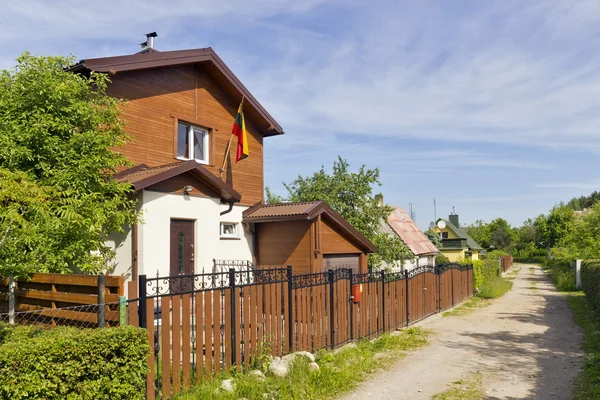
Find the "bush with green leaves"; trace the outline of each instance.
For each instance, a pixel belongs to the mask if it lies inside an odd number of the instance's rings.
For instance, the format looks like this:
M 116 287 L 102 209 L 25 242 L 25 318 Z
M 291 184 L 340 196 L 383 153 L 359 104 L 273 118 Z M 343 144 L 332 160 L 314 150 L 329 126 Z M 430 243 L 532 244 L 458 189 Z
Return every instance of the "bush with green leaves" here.
M 79 329 L 68 327 L 48 328 L 0 324 L 0 398 L 13 399 L 144 399 L 149 349 L 146 330 L 129 326 L 104 329 Z
M 581 278 L 582 288 L 588 300 L 597 312 L 600 313 L 600 261 L 596 260 L 591 261 L 586 261 L 582 263 L 581 270 Z

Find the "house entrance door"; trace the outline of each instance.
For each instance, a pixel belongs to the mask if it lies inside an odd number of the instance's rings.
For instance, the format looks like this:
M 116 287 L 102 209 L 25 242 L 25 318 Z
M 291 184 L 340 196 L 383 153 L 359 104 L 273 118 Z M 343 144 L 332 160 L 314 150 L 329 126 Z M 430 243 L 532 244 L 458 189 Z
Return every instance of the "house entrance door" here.
M 187 275 L 192 275 L 194 272 L 194 221 L 172 219 L 170 230 L 170 276 Z M 171 291 L 180 291 L 183 287 L 187 287 L 192 281 L 191 277 L 184 282 L 177 282 L 177 280 L 172 280 Z

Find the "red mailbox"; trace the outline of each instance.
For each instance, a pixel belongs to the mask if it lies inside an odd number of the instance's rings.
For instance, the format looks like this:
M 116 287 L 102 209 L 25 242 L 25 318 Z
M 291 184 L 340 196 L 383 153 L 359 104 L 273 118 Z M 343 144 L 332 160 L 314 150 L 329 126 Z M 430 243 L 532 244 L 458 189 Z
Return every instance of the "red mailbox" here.
M 362 288 L 362 284 L 356 284 L 352 286 L 352 299 L 354 303 L 356 303 L 360 302 L 361 298 Z

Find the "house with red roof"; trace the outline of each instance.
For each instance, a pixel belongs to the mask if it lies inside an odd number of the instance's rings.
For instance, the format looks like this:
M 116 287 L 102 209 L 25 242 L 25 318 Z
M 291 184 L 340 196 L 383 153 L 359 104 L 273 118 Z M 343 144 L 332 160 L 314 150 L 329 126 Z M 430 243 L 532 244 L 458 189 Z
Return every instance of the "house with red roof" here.
M 439 251 L 436 247 L 418 227 L 416 224 L 401 207 L 396 207 L 386 221 L 382 221 L 381 227 L 381 231 L 393 235 L 397 235 L 408 248 L 414 257 L 414 259 L 400 262 L 396 265 L 385 264 L 383 268 L 388 268 L 395 272 L 406 270 L 410 270 L 422 266 L 435 266 L 435 258 Z

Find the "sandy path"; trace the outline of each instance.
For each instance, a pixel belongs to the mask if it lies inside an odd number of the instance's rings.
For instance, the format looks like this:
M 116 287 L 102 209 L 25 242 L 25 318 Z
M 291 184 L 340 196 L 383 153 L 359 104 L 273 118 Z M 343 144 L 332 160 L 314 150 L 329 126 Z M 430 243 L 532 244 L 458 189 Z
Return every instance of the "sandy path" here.
M 583 355 L 581 348 L 583 335 L 579 327 L 573 322 L 572 313 L 563 295 L 558 294 L 546 275 L 539 267 L 535 266 L 532 273 L 529 265 L 522 265 L 511 292 L 496 300 L 489 306 L 462 317 L 447 317 L 435 316 L 419 324 L 424 328 L 434 330 L 437 334 L 427 348 L 410 354 L 390 370 L 380 373 L 343 399 L 428 399 L 435 394 L 448 390 L 448 384 L 477 371 L 482 372 L 484 388 L 488 399 L 570 399 L 572 383 L 580 367 Z

